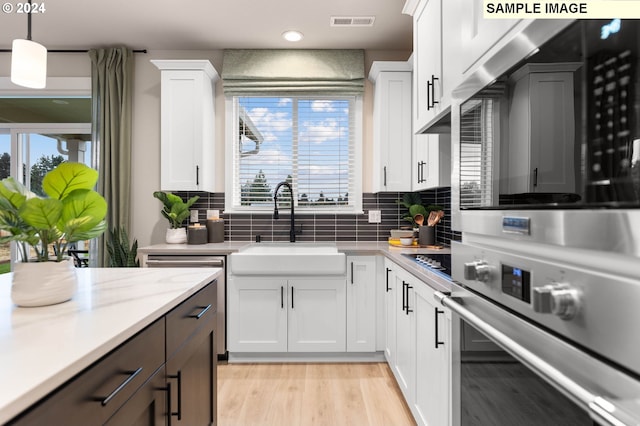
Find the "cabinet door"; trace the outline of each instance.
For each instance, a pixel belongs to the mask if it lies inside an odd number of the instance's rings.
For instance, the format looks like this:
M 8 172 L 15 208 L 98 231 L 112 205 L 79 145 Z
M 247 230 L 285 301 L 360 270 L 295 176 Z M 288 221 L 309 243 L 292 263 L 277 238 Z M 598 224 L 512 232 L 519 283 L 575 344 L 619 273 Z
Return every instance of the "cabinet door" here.
M 463 76 L 462 61 L 463 59 L 461 53 L 463 48 L 462 39 L 462 34 L 463 28 L 461 18 L 462 10 L 468 6 L 469 0 L 442 0 L 442 75 L 447 77 L 443 79 L 442 86 L 442 108 L 450 107 L 452 100 L 452 92 L 461 83 Z
M 230 277 L 228 284 L 228 347 L 231 352 L 287 352 L 287 302 L 288 295 L 286 279 L 270 279 L 263 277 L 252 277 L 246 278 Z
M 161 189 L 170 191 L 185 190 L 214 191 L 215 104 L 214 83 L 219 76 L 209 61 L 191 60 L 154 60 L 152 61 L 161 71 Z
M 211 316 L 206 325 L 199 328 L 197 333 L 187 341 L 183 347 L 174 354 L 166 363 L 166 380 L 171 389 L 169 402 L 171 421 L 171 425 L 182 425 L 195 426 L 216 425 L 216 358 L 214 329 L 215 325 L 215 317 Z
M 413 116 L 414 132 L 419 132 L 441 111 L 442 85 L 444 76 L 442 75 L 441 24 L 441 0 L 428 0 L 422 2 L 414 15 L 414 73 L 413 77 L 414 85 L 414 101 Z
M 449 425 L 450 411 L 450 356 L 451 352 L 450 343 L 450 312 L 438 304 L 433 298 L 433 290 L 425 284 L 417 288 L 415 313 L 416 317 L 416 388 L 414 410 L 418 424 L 425 425 Z
M 374 352 L 376 347 L 376 256 L 371 256 L 347 256 L 348 276 L 346 293 L 347 301 L 347 352 Z
M 399 72 L 384 71 L 379 73 L 375 83 L 374 103 L 373 164 L 373 191 L 405 191 L 410 190 L 411 180 L 411 170 L 406 167 L 411 158 L 411 147 L 412 133 L 411 129 L 412 89 L 412 73 L 407 71 Z
M 288 352 L 344 352 L 346 348 L 346 284 L 344 279 L 289 279 Z
M 396 293 L 396 358 L 395 369 L 397 382 L 409 405 L 413 404 L 415 389 L 415 341 L 416 337 L 415 330 L 415 300 L 414 283 L 415 279 L 409 274 L 403 271 L 397 271 L 395 283 Z
M 398 290 L 396 279 L 397 266 L 392 262 L 385 258 L 385 334 L 385 357 L 389 365 L 394 368 L 396 362 L 395 358 L 396 354 L 396 312 L 398 308 L 397 303 L 396 294 Z
M 107 426 L 162 426 L 167 424 L 167 414 L 168 410 L 167 401 L 167 389 L 165 381 L 165 369 L 163 365 L 126 403 L 104 424 Z
M 451 180 L 451 152 L 450 135 L 442 134 L 422 134 L 414 136 L 414 152 L 416 156 L 414 160 L 414 169 L 413 190 L 418 191 L 431 188 L 446 186 L 450 186 Z

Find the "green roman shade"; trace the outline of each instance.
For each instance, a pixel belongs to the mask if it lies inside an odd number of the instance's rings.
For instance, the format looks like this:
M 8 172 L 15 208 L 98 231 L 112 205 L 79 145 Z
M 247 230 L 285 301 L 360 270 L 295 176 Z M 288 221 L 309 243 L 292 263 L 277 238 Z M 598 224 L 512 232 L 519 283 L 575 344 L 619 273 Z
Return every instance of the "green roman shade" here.
M 250 50 L 229 49 L 224 51 L 222 75 L 223 87 L 226 96 L 242 96 L 267 92 L 274 93 L 315 93 L 329 95 L 359 95 L 364 93 L 364 50 L 291 50 L 287 49 L 275 50 L 266 49 Z

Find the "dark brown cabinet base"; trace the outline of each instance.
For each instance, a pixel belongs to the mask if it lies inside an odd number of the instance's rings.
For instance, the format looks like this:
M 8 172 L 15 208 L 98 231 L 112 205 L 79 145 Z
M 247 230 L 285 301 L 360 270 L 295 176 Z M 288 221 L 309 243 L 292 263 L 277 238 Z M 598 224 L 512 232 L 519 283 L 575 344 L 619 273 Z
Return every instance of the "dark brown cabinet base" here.
M 10 421 L 7 425 L 24 426 L 50 424 L 63 424 L 67 426 L 115 425 L 120 426 L 132 426 L 187 425 L 192 426 L 216 424 L 216 378 L 217 358 L 215 349 L 216 303 L 216 282 L 214 281 L 189 298 L 43 399 L 28 410 Z

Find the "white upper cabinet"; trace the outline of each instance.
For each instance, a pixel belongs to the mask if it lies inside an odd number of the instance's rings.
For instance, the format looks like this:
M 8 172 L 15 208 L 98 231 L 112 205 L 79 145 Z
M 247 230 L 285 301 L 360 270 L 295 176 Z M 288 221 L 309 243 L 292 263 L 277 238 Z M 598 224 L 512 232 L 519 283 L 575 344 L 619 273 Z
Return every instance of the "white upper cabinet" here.
M 368 79 L 375 84 L 374 95 L 373 128 L 373 161 L 372 192 L 391 191 L 411 191 L 411 169 L 410 165 L 412 161 L 412 125 L 411 121 L 412 77 L 411 66 L 407 62 L 384 61 L 373 63 Z
M 152 60 L 152 62 L 161 72 L 161 189 L 167 191 L 194 190 L 214 192 L 214 170 L 215 156 L 215 83 L 219 77 L 216 71 L 208 60 Z
M 412 187 L 412 191 L 420 191 L 435 187 L 450 186 L 451 182 L 451 138 L 449 134 L 422 134 L 414 136 L 414 144 L 413 149 L 414 157 Z
M 415 133 L 421 133 L 438 122 L 449 113 L 453 91 L 462 80 L 462 32 L 460 14 L 464 5 L 462 0 L 408 0 L 402 12 L 412 15 L 414 24 L 413 41 L 414 50 L 413 55 L 413 124 Z
M 414 88 L 413 109 L 413 124 L 415 132 L 421 132 L 439 112 L 443 110 L 444 105 L 442 104 L 443 90 L 442 46 L 442 31 L 441 0 L 422 0 L 413 15 L 414 24 L 413 81 Z

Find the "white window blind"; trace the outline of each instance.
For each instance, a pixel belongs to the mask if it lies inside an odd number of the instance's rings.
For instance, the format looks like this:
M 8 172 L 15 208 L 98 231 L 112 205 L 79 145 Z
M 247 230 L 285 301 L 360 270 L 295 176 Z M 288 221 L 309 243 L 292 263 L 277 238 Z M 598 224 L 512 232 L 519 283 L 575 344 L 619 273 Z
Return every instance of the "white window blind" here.
M 254 96 L 233 96 L 233 120 L 234 124 L 232 198 L 227 198 L 227 210 L 248 211 L 273 210 L 273 198 L 276 185 L 285 180 L 293 187 L 295 205 L 298 210 L 311 212 L 326 211 L 346 212 L 360 209 L 360 196 L 356 178 L 355 137 L 355 96 L 323 97 L 290 96 L 282 97 Z M 283 186 L 277 196 L 284 207 L 291 201 L 287 188 Z
M 493 205 L 494 191 L 493 187 L 494 167 L 493 155 L 494 151 L 494 135 L 493 122 L 494 100 L 489 98 L 467 100 L 461 107 L 460 162 L 460 206 L 464 208 L 473 208 Z

